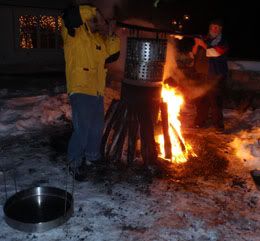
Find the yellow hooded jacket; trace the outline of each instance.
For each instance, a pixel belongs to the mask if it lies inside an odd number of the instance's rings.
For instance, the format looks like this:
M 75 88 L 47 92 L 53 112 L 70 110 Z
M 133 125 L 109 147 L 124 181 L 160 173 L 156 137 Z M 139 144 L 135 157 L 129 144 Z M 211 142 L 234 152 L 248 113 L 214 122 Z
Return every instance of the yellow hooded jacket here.
M 64 45 L 64 51 L 66 66 L 67 92 L 70 93 L 79 93 L 97 96 L 98 95 L 103 95 L 105 86 L 106 75 L 107 69 L 105 69 L 105 59 L 116 53 L 120 50 L 120 43 L 119 38 L 115 36 L 104 38 L 100 34 L 91 32 L 84 24 L 75 29 L 75 36 L 73 37 L 69 35 L 63 22 L 62 30 L 62 34 Z M 96 15 L 96 8 L 89 6 L 80 6 L 80 13 L 82 21 L 87 24 L 87 21 Z

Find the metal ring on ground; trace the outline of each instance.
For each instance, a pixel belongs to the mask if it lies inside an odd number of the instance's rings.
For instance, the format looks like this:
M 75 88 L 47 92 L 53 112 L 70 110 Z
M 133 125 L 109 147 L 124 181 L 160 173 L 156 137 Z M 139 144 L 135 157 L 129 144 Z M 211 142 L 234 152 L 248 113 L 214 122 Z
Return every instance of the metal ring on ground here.
M 71 217 L 73 213 L 73 199 L 72 195 L 64 190 L 58 188 L 50 187 L 35 187 L 25 190 L 23 190 L 10 197 L 6 202 L 4 206 L 5 221 L 6 221 L 8 225 L 15 229 L 26 232 L 43 232 L 51 229 L 61 225 L 67 221 Z

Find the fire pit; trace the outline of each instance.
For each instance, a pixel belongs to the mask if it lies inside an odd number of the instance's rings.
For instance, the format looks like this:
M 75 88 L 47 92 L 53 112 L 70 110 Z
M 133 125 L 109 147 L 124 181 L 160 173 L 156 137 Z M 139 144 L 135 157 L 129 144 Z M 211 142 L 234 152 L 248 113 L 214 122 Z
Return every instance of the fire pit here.
M 16 229 L 27 232 L 43 232 L 56 227 L 66 222 L 71 216 L 73 212 L 73 199 L 72 195 L 64 190 L 58 188 L 50 187 L 36 187 L 29 189 L 18 192 L 7 200 L 4 206 L 4 210 L 5 218 L 7 224 Z
M 137 29 L 136 37 L 127 37 L 127 44 L 124 75 L 121 88 L 121 96 L 120 100 L 114 100 L 106 113 L 105 120 L 105 125 L 101 148 L 103 156 L 109 161 L 119 161 L 123 159 L 127 156 L 127 163 L 131 164 L 136 156 L 137 140 L 140 139 L 140 151 L 144 165 L 157 163 L 158 155 L 172 162 L 182 163 L 187 161 L 187 157 L 191 155 L 195 156 L 190 145 L 186 143 L 181 132 L 181 125 L 178 119 L 183 99 L 175 90 L 162 81 L 165 76 L 165 65 L 172 65 L 171 61 L 165 59 L 171 51 L 168 52 L 167 48 L 172 49 L 172 44 L 163 32 L 159 30 L 128 25 L 126 27 L 130 29 Z M 156 32 L 156 37 L 142 37 L 140 31 Z M 160 115 L 160 128 L 162 135 L 155 134 L 155 129 L 158 125 Z M 126 149 L 127 155 L 124 155 Z
M 123 147 L 127 141 L 128 145 L 127 162 L 130 163 L 135 159 L 136 144 L 139 134 L 141 141 L 141 150 L 143 161 L 147 164 L 157 160 L 157 155 L 154 137 L 154 123 L 159 110 L 159 106 L 161 101 L 161 93 L 163 70 L 166 54 L 167 39 L 145 38 L 129 37 L 127 40 L 127 52 L 124 78 L 121 90 L 121 100 L 113 102 L 107 112 L 105 119 L 105 129 L 102 144 L 103 155 L 110 160 L 120 160 L 122 156 Z

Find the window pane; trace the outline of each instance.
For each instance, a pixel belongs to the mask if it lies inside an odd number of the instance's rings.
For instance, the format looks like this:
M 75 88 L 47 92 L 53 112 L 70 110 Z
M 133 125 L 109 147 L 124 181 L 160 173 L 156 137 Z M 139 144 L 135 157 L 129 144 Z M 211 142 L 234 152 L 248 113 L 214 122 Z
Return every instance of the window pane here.
M 38 17 L 29 15 L 19 16 L 19 46 L 22 48 L 36 48 L 37 46 L 37 18 Z
M 48 16 L 44 15 L 39 17 L 39 22 L 40 40 L 40 44 L 41 48 L 55 48 L 55 43 L 56 25 L 56 21 L 54 16 Z
M 55 32 L 56 30 L 56 24 L 55 17 L 53 16 L 47 16 L 45 15 L 41 16 L 40 14 L 39 21 L 39 25 L 40 31 L 42 31 Z

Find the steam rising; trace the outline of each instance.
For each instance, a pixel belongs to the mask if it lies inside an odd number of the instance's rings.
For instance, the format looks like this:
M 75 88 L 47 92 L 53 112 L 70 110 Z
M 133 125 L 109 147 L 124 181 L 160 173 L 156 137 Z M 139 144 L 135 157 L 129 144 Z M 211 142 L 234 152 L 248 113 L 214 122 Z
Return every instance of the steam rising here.
M 172 86 L 176 87 L 185 97 L 185 99 L 189 99 L 192 100 L 204 95 L 215 86 L 216 82 L 213 80 L 206 81 L 205 79 L 194 79 L 187 77 L 183 71 L 184 70 L 179 69 L 176 62 L 176 58 L 178 54 L 177 50 L 176 50 L 174 38 L 173 36 L 169 36 L 168 39 L 167 46 L 166 63 L 165 63 L 163 79 L 165 83 L 167 83 Z

